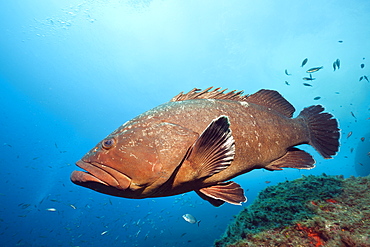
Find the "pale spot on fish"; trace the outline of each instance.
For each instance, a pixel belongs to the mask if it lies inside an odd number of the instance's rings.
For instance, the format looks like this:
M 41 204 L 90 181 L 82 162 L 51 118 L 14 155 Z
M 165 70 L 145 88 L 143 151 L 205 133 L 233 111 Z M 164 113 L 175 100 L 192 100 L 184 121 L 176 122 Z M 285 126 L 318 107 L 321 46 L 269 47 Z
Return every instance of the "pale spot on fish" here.
M 249 107 L 249 103 L 244 101 L 240 101 L 242 102 L 239 102 L 242 106 L 247 107 Z M 251 114 L 251 116 L 252 116 L 252 115 Z
M 133 158 L 137 159 L 139 158 L 132 153 L 130 153 L 130 157 L 135 157 Z

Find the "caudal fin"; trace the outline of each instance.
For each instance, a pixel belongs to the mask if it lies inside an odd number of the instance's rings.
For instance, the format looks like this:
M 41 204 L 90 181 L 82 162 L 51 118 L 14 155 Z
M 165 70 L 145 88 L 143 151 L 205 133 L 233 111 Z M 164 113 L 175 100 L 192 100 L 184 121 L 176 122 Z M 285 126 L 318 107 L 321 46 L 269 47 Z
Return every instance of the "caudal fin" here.
M 327 113 L 323 113 L 324 109 L 321 105 L 315 105 L 306 108 L 302 110 L 298 117 L 305 119 L 307 122 L 310 133 L 310 139 L 309 144 L 313 146 L 323 157 L 327 159 L 330 158 L 337 153 L 339 145 L 339 135 L 338 123 L 336 119 L 331 114 Z

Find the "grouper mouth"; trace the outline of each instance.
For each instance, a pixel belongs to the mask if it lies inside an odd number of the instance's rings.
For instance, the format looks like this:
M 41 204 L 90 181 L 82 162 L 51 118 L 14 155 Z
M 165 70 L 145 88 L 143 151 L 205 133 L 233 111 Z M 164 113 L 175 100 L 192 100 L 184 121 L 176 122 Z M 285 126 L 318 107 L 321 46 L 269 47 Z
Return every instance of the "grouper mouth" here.
M 70 178 L 73 183 L 86 187 L 93 189 L 103 188 L 107 186 L 108 187 L 113 188 L 120 190 L 125 190 L 130 187 L 131 182 L 131 178 L 120 172 L 110 167 L 97 163 L 90 163 L 80 160 L 76 162 L 77 166 L 85 170 L 86 171 L 73 171 Z

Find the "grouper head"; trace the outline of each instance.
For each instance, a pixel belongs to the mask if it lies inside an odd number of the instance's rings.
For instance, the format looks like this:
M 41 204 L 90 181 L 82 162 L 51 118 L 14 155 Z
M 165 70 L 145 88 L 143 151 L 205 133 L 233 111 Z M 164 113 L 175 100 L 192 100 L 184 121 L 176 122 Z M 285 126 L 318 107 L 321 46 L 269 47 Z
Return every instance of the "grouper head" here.
M 186 154 L 187 150 L 199 135 L 191 130 L 178 125 L 164 122 L 148 123 L 134 123 L 123 125 L 100 142 L 80 160 L 76 162 L 76 165 L 86 171 L 74 171 L 71 175 L 71 181 L 78 185 L 89 188 L 102 193 L 120 197 L 131 198 L 141 198 L 161 196 L 158 191 L 169 179 L 179 165 Z

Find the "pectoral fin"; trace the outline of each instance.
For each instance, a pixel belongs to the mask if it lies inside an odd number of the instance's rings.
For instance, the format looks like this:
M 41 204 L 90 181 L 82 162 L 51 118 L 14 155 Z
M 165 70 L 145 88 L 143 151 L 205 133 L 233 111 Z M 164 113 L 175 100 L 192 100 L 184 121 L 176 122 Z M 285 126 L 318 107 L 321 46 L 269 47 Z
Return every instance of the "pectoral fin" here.
M 195 142 L 188 152 L 184 163 L 193 171 L 194 179 L 198 179 L 211 176 L 223 170 L 229 166 L 234 159 L 235 151 L 235 141 L 231 134 L 230 124 L 227 116 L 221 116 L 212 121 Z
M 241 205 L 242 202 L 246 202 L 246 197 L 244 196 L 244 192 L 240 185 L 234 182 L 230 181 L 228 182 L 222 182 L 216 185 L 199 189 L 200 190 L 196 190 L 196 192 L 202 199 L 206 200 L 212 204 L 213 205 L 217 207 L 221 205 L 225 202 L 226 202 L 237 205 Z
M 315 161 L 311 155 L 304 151 L 297 148 L 289 148 L 288 152 L 283 156 L 276 160 L 272 161 L 268 166 L 264 167 L 269 170 L 282 170 L 282 168 L 288 168 L 307 169 L 311 169 L 315 167 Z

